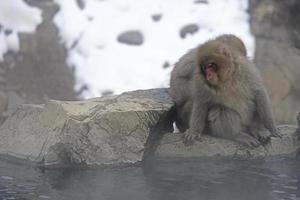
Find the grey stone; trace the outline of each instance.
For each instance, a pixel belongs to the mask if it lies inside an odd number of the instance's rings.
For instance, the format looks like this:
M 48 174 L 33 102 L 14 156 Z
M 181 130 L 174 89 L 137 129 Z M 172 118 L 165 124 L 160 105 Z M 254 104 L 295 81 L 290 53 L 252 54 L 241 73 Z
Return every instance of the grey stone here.
M 103 165 L 112 164 L 116 165 L 137 163 L 141 161 L 143 157 L 148 137 L 153 127 L 158 125 L 162 121 L 166 121 L 164 118 L 173 104 L 165 89 L 157 89 L 159 90 L 138 91 L 126 93 L 118 96 L 112 96 L 100 98 L 96 98 L 84 101 L 68 102 L 50 100 L 45 106 L 41 105 L 25 105 L 19 106 L 15 112 L 11 114 L 0 128 L 0 154 L 36 163 L 46 166 L 72 164 L 93 165 Z
M 206 0 L 195 0 L 194 3 L 197 4 L 208 4 L 208 1 Z
M 184 39 L 188 34 L 192 34 L 191 35 L 195 33 L 199 30 L 199 26 L 196 24 L 188 24 L 181 28 L 180 33 L 180 37 Z
M 141 32 L 137 30 L 130 30 L 132 31 L 127 31 L 120 34 L 117 39 L 120 43 L 122 43 L 130 45 L 142 45 L 144 41 L 144 40 L 143 36 Z
M 297 131 L 299 134 L 300 136 L 300 113 L 298 113 L 297 118 L 298 127 Z
M 6 78 L 5 77 L 0 75 L 0 84 L 3 84 L 1 85 L 6 84 Z
M 162 65 L 163 69 L 166 69 L 170 67 L 171 66 L 169 62 L 167 60 L 165 63 L 164 61 L 163 67 Z
M 6 29 L 5 31 L 4 29 L 4 34 L 7 36 L 11 35 L 13 32 L 11 29 Z
M 79 8 L 82 10 L 85 8 L 85 2 L 82 0 L 76 0 L 76 2 Z
M 8 101 L 6 115 L 8 115 L 12 113 L 21 105 L 25 103 L 24 97 L 23 99 L 20 95 L 19 95 L 16 93 L 12 91 L 11 91 L 6 94 L 6 95 L 8 99 Z
M 81 101 L 60 101 L 50 100 L 44 105 L 19 105 L 6 119 L 0 127 L 0 155 L 36 164 L 41 166 L 82 165 L 86 166 L 101 165 L 121 165 L 136 164 L 151 155 L 161 158 L 210 158 L 214 157 L 229 158 L 243 158 L 248 159 L 287 155 L 292 156 L 296 154 L 300 147 L 299 136 L 299 127 L 290 125 L 278 126 L 283 138 L 272 138 L 269 144 L 255 148 L 249 148 L 228 140 L 212 137 L 208 135 L 202 137 L 202 141 L 186 147 L 182 141 L 182 134 L 168 133 L 173 131 L 172 120 L 174 109 L 172 100 L 165 89 L 153 89 L 129 92 L 114 96 L 108 96 Z
M 157 22 L 161 20 L 162 16 L 162 14 L 154 14 L 151 16 L 153 21 Z
M 4 69 L 0 67 L 0 76 L 2 76 L 6 74 L 6 73 L 5 69 Z
M 165 135 L 159 143 L 155 153 L 156 156 L 162 158 L 210 158 L 214 157 L 223 158 L 229 158 L 233 159 L 237 158 L 248 159 L 265 158 L 269 158 L 273 156 L 277 156 L 296 155 L 296 154 L 300 147 L 300 142 L 298 139 L 300 133 L 296 132 L 297 128 L 296 126 L 288 125 L 284 125 L 277 127 L 282 135 L 282 138 L 271 138 L 271 141 L 266 145 L 253 148 L 248 147 L 238 144 L 235 142 L 206 135 L 203 136 L 201 141 L 197 141 L 192 145 L 187 146 L 183 144 L 182 139 L 182 134 L 178 133 L 169 133 Z
M 101 92 L 101 96 L 109 96 L 114 94 L 114 91 L 109 89 L 105 90 Z
M 7 110 L 8 104 L 8 95 L 5 93 L 0 91 L 0 115 Z

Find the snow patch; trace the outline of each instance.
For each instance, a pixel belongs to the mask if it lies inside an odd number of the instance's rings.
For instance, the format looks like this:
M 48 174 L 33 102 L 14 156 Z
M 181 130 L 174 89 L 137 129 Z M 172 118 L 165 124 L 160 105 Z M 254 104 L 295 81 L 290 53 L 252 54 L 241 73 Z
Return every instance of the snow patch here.
M 60 10 L 55 17 L 55 22 L 59 28 L 62 41 L 69 50 L 68 64 L 75 67 L 78 89 L 85 85 L 89 88 L 82 96 L 87 97 L 100 96 L 104 91 L 111 90 L 117 94 L 126 91 L 168 86 L 171 67 L 162 67 L 167 62 L 173 66 L 180 56 L 190 49 L 207 40 L 224 33 L 232 33 L 243 39 L 246 45 L 250 58 L 254 53 L 254 39 L 250 33 L 249 22 L 249 17 L 247 12 L 248 0 L 210 0 L 207 4 L 197 3 L 193 0 L 113 0 L 83 0 L 84 6 L 79 7 L 75 0 L 55 0 L 60 6 Z M 118 43 L 117 38 L 120 33 L 132 30 L 137 30 L 143 34 L 144 42 L 141 46 L 134 46 Z M 180 37 L 180 30 L 187 24 L 197 24 L 199 28 L 197 32 L 187 35 L 184 39 Z M 160 15 L 159 21 L 152 20 L 153 15 Z

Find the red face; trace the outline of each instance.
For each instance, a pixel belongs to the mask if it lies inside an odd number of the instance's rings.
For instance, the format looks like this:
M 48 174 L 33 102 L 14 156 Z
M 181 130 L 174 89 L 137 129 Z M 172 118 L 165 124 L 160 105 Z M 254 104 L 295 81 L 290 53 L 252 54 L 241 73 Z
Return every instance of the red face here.
M 207 63 L 202 66 L 202 70 L 205 78 L 209 83 L 213 85 L 217 85 L 219 80 L 219 77 L 217 72 L 218 68 L 216 64 L 214 63 Z
M 236 66 L 234 62 L 234 58 L 232 54 L 231 47 L 217 41 L 210 41 L 199 47 L 198 52 L 198 60 L 199 66 L 201 70 L 201 74 L 208 84 L 212 86 L 218 87 L 222 87 L 223 84 L 229 80 L 231 80 L 232 75 L 235 70 Z

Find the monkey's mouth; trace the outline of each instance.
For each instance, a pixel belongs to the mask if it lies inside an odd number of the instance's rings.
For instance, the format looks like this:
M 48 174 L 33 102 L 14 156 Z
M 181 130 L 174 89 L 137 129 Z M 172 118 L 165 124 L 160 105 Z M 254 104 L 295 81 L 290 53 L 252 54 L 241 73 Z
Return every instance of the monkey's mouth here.
M 212 81 L 216 79 L 217 77 L 217 65 L 213 63 L 209 63 L 209 64 L 202 65 L 202 67 L 201 68 L 206 80 L 208 81 Z

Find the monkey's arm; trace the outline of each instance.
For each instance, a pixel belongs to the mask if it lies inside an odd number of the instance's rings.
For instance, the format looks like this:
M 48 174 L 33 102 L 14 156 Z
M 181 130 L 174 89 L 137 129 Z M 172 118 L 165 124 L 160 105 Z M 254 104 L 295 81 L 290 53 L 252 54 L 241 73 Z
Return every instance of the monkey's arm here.
M 280 136 L 276 128 L 273 115 L 270 101 L 265 89 L 260 89 L 256 91 L 255 96 L 255 102 L 257 109 L 257 111 L 261 121 L 265 127 L 267 129 L 271 132 L 272 136 L 278 137 Z
M 190 78 L 193 72 L 197 65 L 196 64 L 194 61 L 190 61 L 190 62 L 181 63 L 181 65 L 182 66 L 178 67 L 177 72 L 178 77 L 188 79 Z
M 192 111 L 189 123 L 189 129 L 184 133 L 183 138 L 185 143 L 190 144 L 188 143 L 193 143 L 195 139 L 201 135 L 204 129 L 206 120 L 207 118 L 208 110 L 208 106 L 207 106 L 201 102 L 197 101 L 195 102 L 194 102 L 192 107 Z

